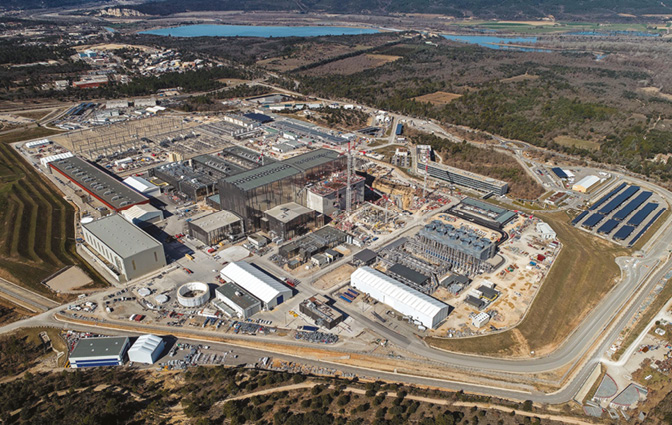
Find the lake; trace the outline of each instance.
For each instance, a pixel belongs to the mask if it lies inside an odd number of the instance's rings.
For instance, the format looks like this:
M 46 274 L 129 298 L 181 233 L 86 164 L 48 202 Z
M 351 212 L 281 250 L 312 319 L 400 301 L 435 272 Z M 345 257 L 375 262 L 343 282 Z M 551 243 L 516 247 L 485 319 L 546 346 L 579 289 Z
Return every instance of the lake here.
M 538 41 L 536 37 L 503 37 L 480 35 L 445 35 L 444 33 L 443 37 L 449 40 L 465 43 L 477 45 L 488 48 L 502 50 L 511 50 L 529 52 L 550 52 L 550 50 L 531 47 L 509 46 L 505 44 L 513 44 L 517 45 L 524 44 L 534 44 Z
M 376 29 L 371 29 L 347 27 L 313 26 L 257 26 L 235 25 L 202 25 L 190 25 L 143 31 L 139 33 L 163 36 L 184 37 L 197 37 L 206 36 L 229 37 L 261 37 L 265 38 L 276 37 L 307 37 L 337 35 L 348 35 L 371 34 L 381 32 Z

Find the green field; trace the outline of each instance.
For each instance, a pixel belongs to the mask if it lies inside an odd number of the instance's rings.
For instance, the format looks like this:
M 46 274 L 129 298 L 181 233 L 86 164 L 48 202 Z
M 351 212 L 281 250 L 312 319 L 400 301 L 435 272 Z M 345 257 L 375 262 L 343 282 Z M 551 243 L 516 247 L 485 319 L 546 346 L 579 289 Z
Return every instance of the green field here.
M 0 221 L 3 225 L 0 229 L 0 276 L 30 288 L 48 296 L 55 296 L 52 292 L 39 282 L 65 266 L 77 264 L 93 277 L 95 286 L 105 286 L 103 279 L 76 254 L 74 235 L 74 207 L 63 199 L 53 186 L 41 178 L 32 166 L 25 161 L 11 146 L 5 143 L 0 143 Z M 12 139 L 21 138 L 20 133 L 12 133 Z M 28 131 L 27 134 L 32 136 L 35 131 Z M 6 139 L 6 133 L 0 139 Z
M 563 244 L 563 248 L 541 288 L 526 317 L 516 328 L 501 333 L 480 337 L 461 339 L 428 338 L 427 342 L 431 345 L 452 351 L 491 355 L 526 356 L 533 350 L 538 354 L 549 351 L 566 339 L 571 332 L 614 284 L 620 272 L 614 260 L 618 256 L 627 254 L 627 250 L 578 230 L 569 224 L 569 217 L 565 212 L 559 213 L 536 213 L 540 218 L 550 224 L 557 233 L 559 239 Z

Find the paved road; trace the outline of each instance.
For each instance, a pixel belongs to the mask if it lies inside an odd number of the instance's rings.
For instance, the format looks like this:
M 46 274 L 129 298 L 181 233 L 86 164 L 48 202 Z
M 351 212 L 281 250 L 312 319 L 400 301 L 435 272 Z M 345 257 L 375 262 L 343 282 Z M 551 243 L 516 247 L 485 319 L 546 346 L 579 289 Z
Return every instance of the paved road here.
M 43 312 L 59 305 L 58 303 L 43 296 L 25 289 L 4 279 L 0 278 L 0 297 L 6 298 L 12 302 L 17 303 L 23 307 L 28 309 L 33 312 Z

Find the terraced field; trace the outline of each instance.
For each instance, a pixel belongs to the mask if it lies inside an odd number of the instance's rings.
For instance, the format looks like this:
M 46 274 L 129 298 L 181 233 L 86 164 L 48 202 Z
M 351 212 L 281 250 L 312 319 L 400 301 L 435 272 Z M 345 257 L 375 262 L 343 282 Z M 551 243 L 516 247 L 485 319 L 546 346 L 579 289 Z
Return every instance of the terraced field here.
M 55 295 L 40 283 L 43 279 L 67 265 L 77 264 L 93 277 L 96 286 L 104 285 L 103 279 L 76 254 L 74 232 L 74 208 L 62 198 L 55 188 L 40 177 L 33 167 L 29 164 L 9 145 L 0 143 L 0 276 L 48 296 Z

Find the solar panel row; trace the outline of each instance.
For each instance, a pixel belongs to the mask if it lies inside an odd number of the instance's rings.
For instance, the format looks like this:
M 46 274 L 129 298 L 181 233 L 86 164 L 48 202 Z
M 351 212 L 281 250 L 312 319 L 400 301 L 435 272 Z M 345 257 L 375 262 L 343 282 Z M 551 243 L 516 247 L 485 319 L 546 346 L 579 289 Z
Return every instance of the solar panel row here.
M 610 219 L 600 227 L 597 231 L 599 233 L 603 234 L 607 234 L 611 233 L 614 229 L 619 223 L 619 222 L 613 219 Z
M 609 214 L 641 189 L 637 186 L 630 186 L 603 207 L 598 211 L 603 214 Z
M 627 224 L 632 225 L 636 227 L 640 225 L 656 208 L 660 205 L 652 202 L 647 204 L 641 209 L 632 217 L 628 220 Z
M 623 240 L 627 238 L 634 230 L 634 227 L 625 225 L 619 229 L 613 237 L 614 240 Z
M 630 241 L 629 246 L 632 247 L 635 243 L 648 229 L 658 218 L 658 217 L 667 209 L 663 208 L 644 226 L 634 238 Z
M 605 216 L 599 213 L 594 213 L 589 217 L 585 220 L 582 226 L 586 228 L 592 228 L 605 218 Z
M 616 188 L 601 198 L 594 204 L 590 207 L 590 210 L 594 210 L 612 197 L 626 186 L 626 183 L 622 183 Z
M 581 221 L 589 212 L 587 211 L 583 211 L 576 217 L 572 220 L 571 224 L 574 225 L 575 225 Z
M 558 177 L 562 179 L 567 179 L 568 177 L 566 173 L 559 167 L 555 167 L 551 169 L 557 176 Z
M 619 221 L 622 221 L 626 218 L 652 196 L 652 192 L 641 192 L 635 199 L 634 199 L 614 214 L 613 218 Z

